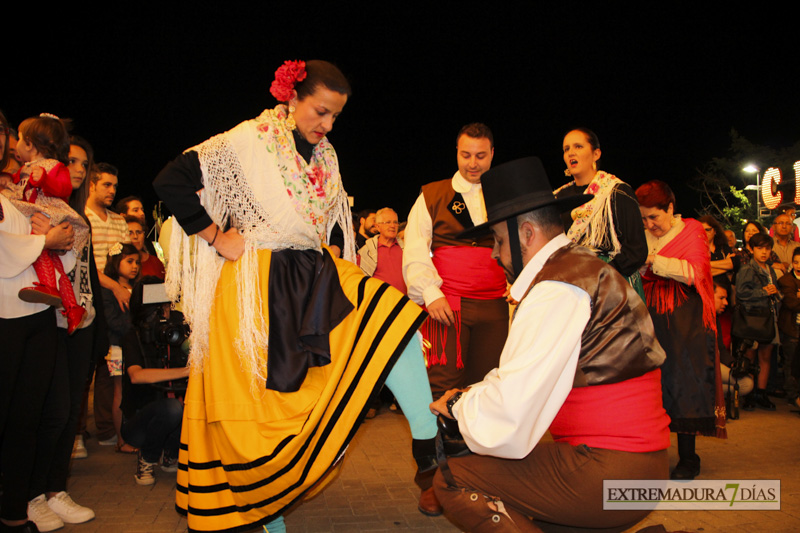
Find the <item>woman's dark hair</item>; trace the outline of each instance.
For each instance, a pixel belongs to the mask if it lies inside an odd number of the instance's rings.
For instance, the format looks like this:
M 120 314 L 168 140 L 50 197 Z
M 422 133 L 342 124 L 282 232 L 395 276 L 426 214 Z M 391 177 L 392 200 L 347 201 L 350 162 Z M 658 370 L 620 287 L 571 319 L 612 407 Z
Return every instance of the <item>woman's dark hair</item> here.
M 298 100 L 302 100 L 316 91 L 318 86 L 322 85 L 332 91 L 345 95 L 349 97 L 352 91 L 349 82 L 339 68 L 331 63 L 321 60 L 311 60 L 306 62 L 305 68 L 307 75 L 305 79 L 294 86 L 297 92 Z
M 69 205 L 78 213 L 85 217 L 85 207 L 89 194 L 90 177 L 94 164 L 94 156 L 93 149 L 89 142 L 77 135 L 72 135 L 69 139 L 70 146 L 74 145 L 79 147 L 85 151 L 87 156 L 87 167 L 86 175 L 81 185 L 78 189 L 74 189 L 69 198 Z
M 69 121 L 55 118 L 51 116 L 40 116 L 26 119 L 19 125 L 19 134 L 25 141 L 29 142 L 46 158 L 55 159 L 66 165 L 68 164 L 68 157 L 70 142 L 68 131 Z
M 8 123 L 4 115 L 0 109 L 0 135 L 5 136 L 5 141 L 3 144 L 3 150 L 0 154 L 0 171 L 2 171 L 6 166 L 8 158 L 8 149 L 9 127 Z
M 671 203 L 674 210 L 675 202 L 675 197 L 673 192 L 669 186 L 664 182 L 659 180 L 652 180 L 637 188 L 635 192 L 639 205 L 648 208 L 656 208 L 667 211 Z
M 586 136 L 588 142 L 592 148 L 592 150 L 600 149 L 600 145 L 599 140 L 596 134 L 591 130 L 587 128 L 583 127 L 576 127 L 566 132 L 562 138 L 563 139 L 570 133 L 573 131 L 578 131 L 582 133 Z
M 772 249 L 774 245 L 774 241 L 772 237 L 765 233 L 757 233 L 750 238 L 749 245 L 751 248 L 760 247 L 767 247 Z
M 139 252 L 132 243 L 122 243 L 122 249 L 120 253 L 113 255 L 108 255 L 106 264 L 104 268 L 104 274 L 115 281 L 117 281 L 119 277 L 119 266 L 124 256 L 135 255 L 139 256 Z
M 128 205 L 133 201 L 137 201 L 143 205 L 141 198 L 137 196 L 132 195 L 123 198 L 118 201 L 115 207 L 116 212 L 121 215 L 125 216 L 128 210 Z
M 727 237 L 725 236 L 724 229 L 720 223 L 712 215 L 705 215 L 698 218 L 698 222 L 704 223 L 712 227 L 715 233 L 713 241 L 716 250 L 721 251 L 725 250 L 727 252 L 730 248 L 727 242 Z
M 758 231 L 760 233 L 767 234 L 766 230 L 763 225 L 753 219 L 745 224 L 742 237 L 742 241 L 744 246 L 748 246 L 750 244 L 745 240 L 745 236 L 744 234 L 748 226 L 752 224 Z

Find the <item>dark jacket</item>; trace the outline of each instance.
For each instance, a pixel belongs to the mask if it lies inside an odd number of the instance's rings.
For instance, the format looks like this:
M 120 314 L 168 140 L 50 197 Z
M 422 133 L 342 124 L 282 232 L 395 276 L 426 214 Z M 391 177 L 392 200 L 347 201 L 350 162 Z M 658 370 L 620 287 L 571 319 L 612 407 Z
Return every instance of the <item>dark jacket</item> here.
M 797 338 L 800 334 L 800 329 L 797 323 L 797 316 L 800 311 L 800 299 L 797 295 L 800 288 L 800 281 L 792 271 L 781 277 L 778 282 L 778 287 L 783 296 L 783 300 L 778 319 L 779 330 L 783 333 Z

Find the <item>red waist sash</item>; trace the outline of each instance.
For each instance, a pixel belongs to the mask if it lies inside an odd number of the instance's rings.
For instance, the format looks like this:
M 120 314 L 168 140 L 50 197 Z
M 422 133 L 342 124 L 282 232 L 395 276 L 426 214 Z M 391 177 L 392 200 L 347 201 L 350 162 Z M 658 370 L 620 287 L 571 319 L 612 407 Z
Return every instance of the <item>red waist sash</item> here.
M 661 370 L 656 369 L 639 377 L 612 384 L 573 388 L 550 427 L 551 434 L 556 442 L 565 442 L 575 446 L 582 444 L 592 447 L 631 452 L 648 452 L 666 449 L 670 446 L 669 424 L 671 420 L 663 408 L 661 386 Z
M 506 278 L 503 270 L 495 260 L 491 258 L 492 249 L 484 247 L 458 246 L 445 246 L 434 249 L 432 261 L 443 281 L 441 289 L 443 293 L 449 296 L 463 297 L 475 299 L 494 299 L 503 297 L 506 289 Z
M 441 288 L 455 316 L 456 356 L 458 369 L 464 368 L 462 357 L 460 338 L 461 330 L 461 298 L 484 300 L 502 298 L 506 290 L 506 278 L 503 270 L 495 260 L 491 258 L 492 249 L 484 247 L 460 246 L 443 246 L 435 249 L 432 261 L 443 281 Z M 447 342 L 448 327 L 428 317 L 420 330 L 427 343 L 426 353 L 428 366 L 439 364 L 447 365 L 447 355 L 444 350 Z

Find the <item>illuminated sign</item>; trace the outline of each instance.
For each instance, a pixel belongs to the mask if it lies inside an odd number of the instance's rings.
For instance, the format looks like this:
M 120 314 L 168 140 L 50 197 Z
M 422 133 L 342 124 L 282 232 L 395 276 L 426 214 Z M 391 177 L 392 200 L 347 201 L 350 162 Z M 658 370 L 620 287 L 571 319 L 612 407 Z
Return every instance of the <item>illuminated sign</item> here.
M 782 177 L 781 170 L 775 167 L 770 167 L 765 171 L 761 185 L 761 195 L 764 206 L 770 209 L 774 209 L 782 203 L 783 197 L 783 193 L 777 190 L 778 185 L 782 183 Z M 793 202 L 800 205 L 800 161 L 796 161 L 793 166 L 795 175 L 794 186 L 794 195 Z

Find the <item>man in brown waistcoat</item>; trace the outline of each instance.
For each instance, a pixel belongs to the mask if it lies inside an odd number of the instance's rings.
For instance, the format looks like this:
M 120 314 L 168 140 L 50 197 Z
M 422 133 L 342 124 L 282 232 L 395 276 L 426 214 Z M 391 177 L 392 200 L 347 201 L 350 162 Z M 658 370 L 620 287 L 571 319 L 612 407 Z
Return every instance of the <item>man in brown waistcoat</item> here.
M 410 299 L 425 307 L 430 316 L 421 329 L 424 337 L 430 344 L 428 352 L 428 373 L 434 400 L 450 389 L 464 386 L 482 379 L 487 372 L 496 367 L 508 330 L 508 306 L 504 298 L 506 283 L 502 270 L 491 257 L 492 239 L 488 234 L 478 239 L 458 238 L 459 233 L 484 222 L 486 217 L 481 185 L 481 175 L 490 168 L 494 152 L 492 131 L 484 124 L 474 123 L 463 127 L 457 137 L 457 155 L 458 169 L 452 178 L 425 185 L 409 215 L 403 257 L 403 272 Z
M 449 391 L 431 405 L 432 412 L 457 420 L 457 425 L 472 454 L 440 461 L 433 487 L 445 511 L 467 531 L 542 531 L 529 519 L 580 528 L 612 528 L 635 523 L 650 511 L 603 510 L 603 480 L 668 478 L 669 418 L 662 406 L 660 368 L 666 356 L 655 337 L 652 321 L 643 301 L 619 273 L 588 250 L 574 244 L 564 235 L 560 212 L 586 202 L 586 195 L 556 199 L 539 158 L 531 157 L 501 165 L 483 176 L 488 222 L 464 234 L 472 236 L 491 229 L 495 242 L 493 257 L 501 263 L 511 285 L 510 296 L 519 301 L 498 367 L 467 389 Z M 538 442 L 548 428 L 555 442 Z

